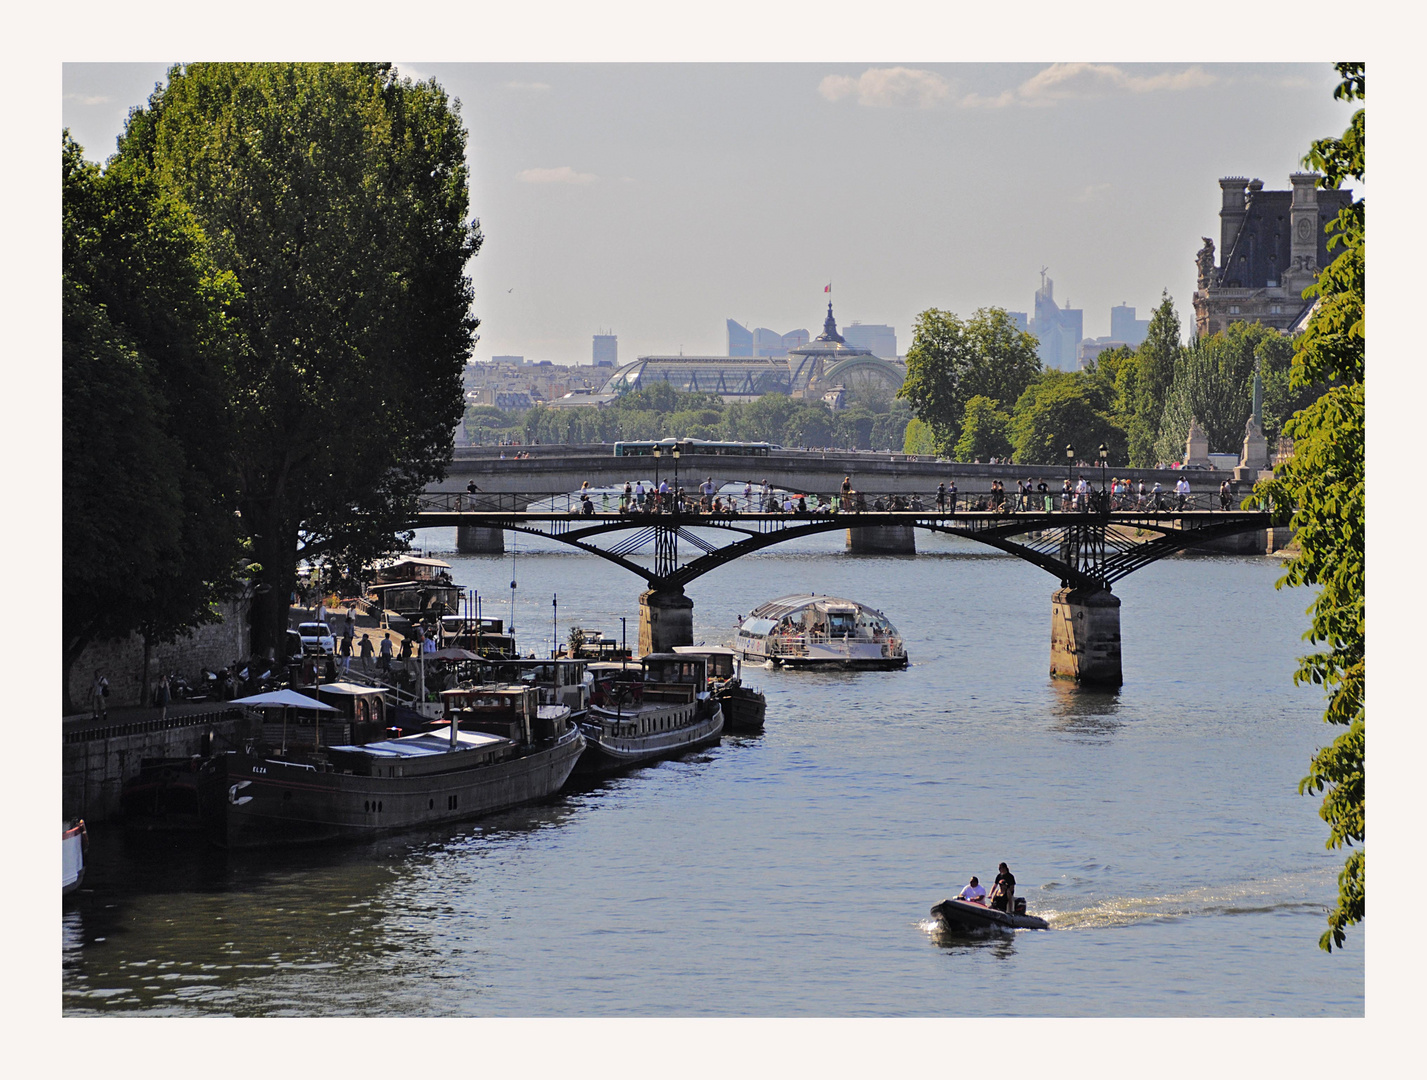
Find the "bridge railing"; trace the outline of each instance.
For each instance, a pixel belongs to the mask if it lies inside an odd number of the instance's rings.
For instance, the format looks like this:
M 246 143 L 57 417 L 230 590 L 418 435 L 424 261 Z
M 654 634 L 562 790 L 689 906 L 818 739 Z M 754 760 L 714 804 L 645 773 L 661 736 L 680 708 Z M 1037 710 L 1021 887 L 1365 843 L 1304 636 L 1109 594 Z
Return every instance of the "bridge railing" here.
M 1171 491 L 1115 493 L 1095 491 L 1080 494 L 1057 491 L 1020 493 L 988 489 L 983 491 L 929 492 L 854 492 L 851 496 L 803 494 L 802 502 L 789 498 L 793 511 L 785 511 L 781 492 L 766 499 L 762 494 L 719 496 L 714 502 L 689 494 L 677 511 L 682 515 L 736 516 L 741 514 L 807 516 L 902 512 L 917 515 L 977 513 L 1094 513 L 1109 512 L 1126 514 L 1241 511 L 1242 496 L 1204 491 L 1181 495 Z M 425 513 L 452 513 L 621 516 L 639 519 L 675 512 L 674 498 L 647 491 L 642 503 L 606 488 L 583 492 L 430 492 L 420 495 L 419 510 Z

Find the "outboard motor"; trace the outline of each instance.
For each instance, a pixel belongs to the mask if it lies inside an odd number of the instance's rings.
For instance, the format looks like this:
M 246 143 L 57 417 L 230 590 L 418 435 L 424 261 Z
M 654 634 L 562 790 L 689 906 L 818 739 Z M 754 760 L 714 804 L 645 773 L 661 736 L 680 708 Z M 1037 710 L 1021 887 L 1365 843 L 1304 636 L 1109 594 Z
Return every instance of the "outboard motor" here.
M 1014 913 L 1017 915 L 1025 915 L 1027 911 L 1027 905 L 1025 897 L 1018 896 L 1013 898 L 1014 904 Z

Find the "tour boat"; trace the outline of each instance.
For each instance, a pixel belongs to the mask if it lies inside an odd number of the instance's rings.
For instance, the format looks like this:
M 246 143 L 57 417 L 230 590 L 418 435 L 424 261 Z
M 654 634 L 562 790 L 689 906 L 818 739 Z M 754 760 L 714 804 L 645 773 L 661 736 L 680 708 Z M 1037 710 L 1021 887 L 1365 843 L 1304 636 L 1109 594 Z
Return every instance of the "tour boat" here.
M 668 653 L 652 653 L 637 661 L 601 662 L 588 665 L 593 678 L 590 707 L 580 725 L 589 746 L 575 769 L 580 774 L 601 774 L 673 756 L 718 742 L 724 727 L 724 712 L 707 688 L 706 662 L 703 657 Z
M 724 713 L 725 729 L 731 732 L 757 732 L 763 730 L 766 710 L 766 698 L 762 692 L 743 683 L 735 652 L 731 649 L 719 646 L 674 646 L 674 652 L 681 655 L 701 656 L 706 660 L 710 692 L 720 705 Z
M 1008 913 L 983 905 L 959 899 L 947 899 L 932 908 L 931 913 L 944 931 L 954 934 L 974 934 L 988 931 L 1009 932 L 1019 929 L 1049 930 L 1051 925 L 1044 919 L 1026 914 L 1024 897 L 1014 897 L 1013 902 L 1014 912 Z
M 83 881 L 88 843 L 87 831 L 84 823 L 82 819 L 71 822 L 67 821 L 63 823 L 62 867 L 63 877 L 63 895 L 67 895 L 78 889 Z
M 537 687 L 483 686 L 443 691 L 444 729 L 357 744 L 323 746 L 317 738 L 309 749 L 282 754 L 261 744 L 216 756 L 206 763 L 202 803 L 211 838 L 227 848 L 285 843 L 369 838 L 403 829 L 462 821 L 542 799 L 559 792 L 586 746 L 567 705 L 540 705 Z
M 853 600 L 817 594 L 803 594 L 776 598 L 754 609 L 739 627 L 734 648 L 745 659 L 788 668 L 829 668 L 884 670 L 907 667 L 908 660 L 901 636 L 882 612 Z

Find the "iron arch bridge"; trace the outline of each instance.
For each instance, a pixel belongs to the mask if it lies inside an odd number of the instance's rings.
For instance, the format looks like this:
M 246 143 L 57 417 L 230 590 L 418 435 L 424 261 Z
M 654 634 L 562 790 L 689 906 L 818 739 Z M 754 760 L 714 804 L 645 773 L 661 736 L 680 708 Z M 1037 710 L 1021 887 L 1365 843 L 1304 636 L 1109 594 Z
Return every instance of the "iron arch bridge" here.
M 719 513 L 622 511 L 600 507 L 591 514 L 580 514 L 578 496 L 565 492 L 514 494 L 424 493 L 413 528 L 464 526 L 528 533 L 563 543 L 614 563 L 642 578 L 657 592 L 681 592 L 691 581 L 745 555 L 804 536 L 845 529 L 908 528 L 965 537 L 1024 560 L 1058 578 L 1062 586 L 1104 591 L 1132 572 L 1175 553 L 1233 535 L 1265 529 L 1276 523 L 1272 510 L 1228 510 L 1195 505 L 1193 498 L 1181 509 L 1168 496 L 1163 507 L 1032 509 L 926 509 L 788 513 L 738 511 Z M 733 534 L 730 544 L 714 544 L 693 528 Z M 653 565 L 637 563 L 631 556 L 653 550 Z

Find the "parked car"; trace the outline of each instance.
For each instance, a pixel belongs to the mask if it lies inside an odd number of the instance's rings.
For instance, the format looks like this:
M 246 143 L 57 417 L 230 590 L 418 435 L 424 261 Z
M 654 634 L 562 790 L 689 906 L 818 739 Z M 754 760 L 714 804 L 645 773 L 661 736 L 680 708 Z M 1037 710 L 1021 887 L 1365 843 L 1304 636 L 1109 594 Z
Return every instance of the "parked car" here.
M 335 653 L 335 638 L 328 624 L 324 622 L 306 622 L 299 624 L 298 631 L 304 652 L 330 654 Z

